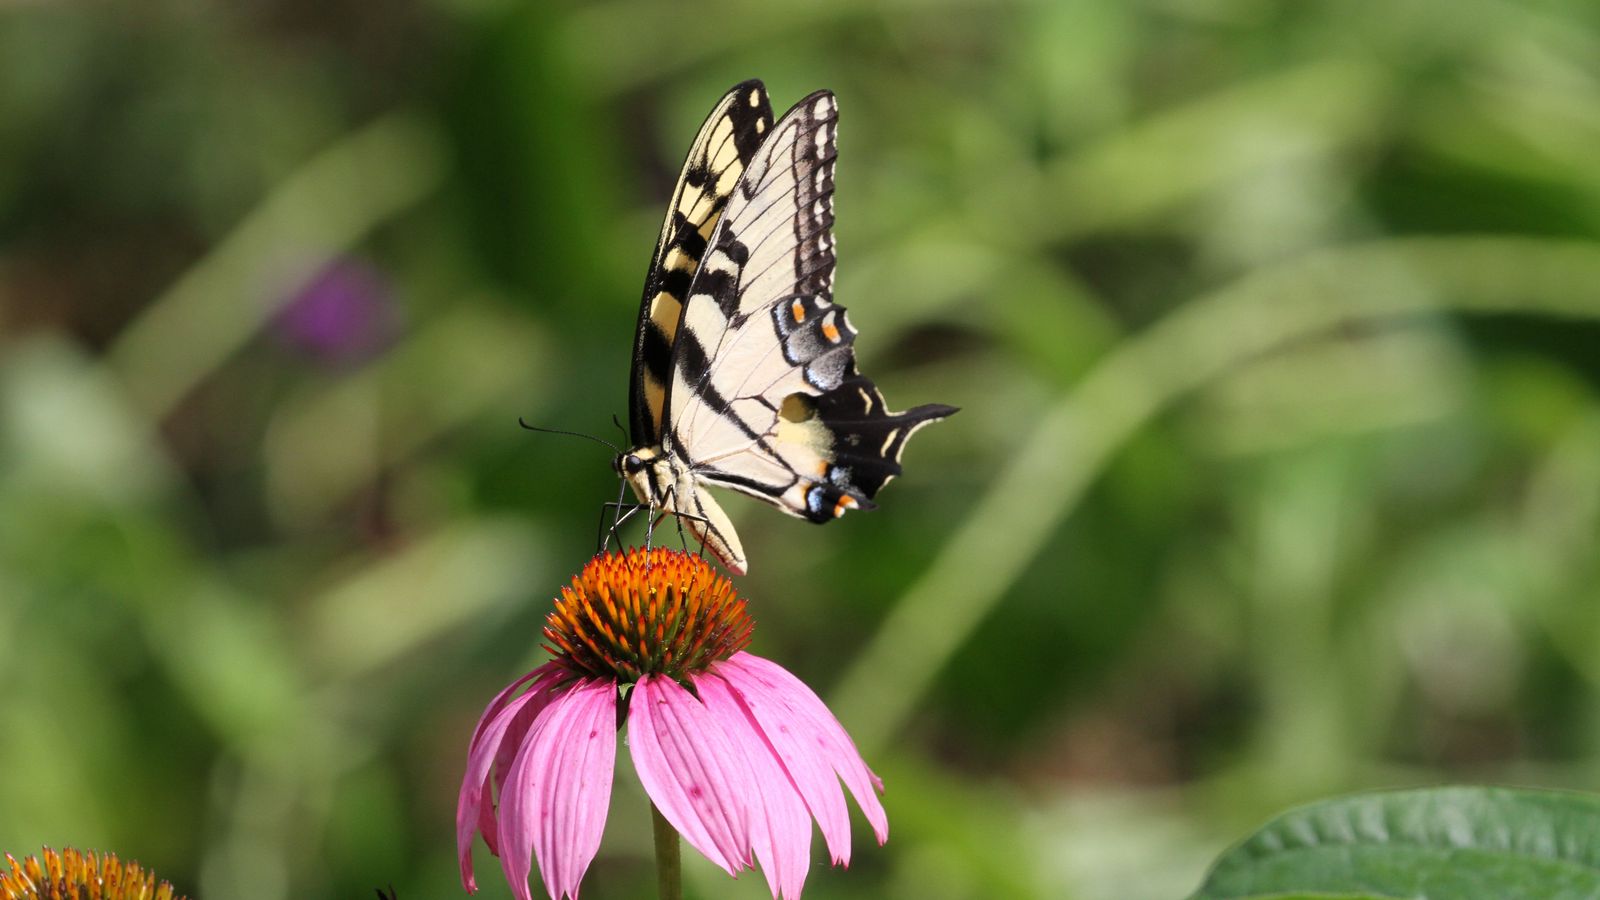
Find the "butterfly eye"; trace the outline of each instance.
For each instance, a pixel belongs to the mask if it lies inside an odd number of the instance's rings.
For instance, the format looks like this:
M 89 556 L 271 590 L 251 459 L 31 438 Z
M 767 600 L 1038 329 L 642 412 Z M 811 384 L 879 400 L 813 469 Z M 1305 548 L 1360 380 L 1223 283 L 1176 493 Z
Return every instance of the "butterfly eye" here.
M 632 474 L 641 471 L 644 467 L 644 463 L 639 456 L 633 454 L 629 454 L 621 460 L 624 471 L 628 474 Z

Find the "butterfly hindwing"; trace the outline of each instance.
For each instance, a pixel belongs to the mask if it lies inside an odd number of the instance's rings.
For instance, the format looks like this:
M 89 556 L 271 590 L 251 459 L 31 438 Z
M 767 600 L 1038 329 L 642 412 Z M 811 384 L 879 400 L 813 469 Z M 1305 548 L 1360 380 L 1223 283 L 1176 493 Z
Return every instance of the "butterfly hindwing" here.
M 699 130 L 684 163 L 647 273 L 636 331 L 629 401 L 630 437 L 637 447 L 659 443 L 677 330 L 684 301 L 712 233 L 733 190 L 773 126 L 773 113 L 763 84 L 755 79 L 738 84 L 724 95 Z

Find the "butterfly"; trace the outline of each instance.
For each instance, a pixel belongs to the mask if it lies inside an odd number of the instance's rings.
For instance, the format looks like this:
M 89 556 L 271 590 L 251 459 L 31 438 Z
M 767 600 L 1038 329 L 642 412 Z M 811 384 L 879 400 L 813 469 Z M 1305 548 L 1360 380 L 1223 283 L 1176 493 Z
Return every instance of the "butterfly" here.
M 726 488 L 758 498 L 791 515 L 824 524 L 852 509 L 872 509 L 876 493 L 901 470 L 902 449 L 915 431 L 958 410 L 935 403 L 891 412 L 875 384 L 857 371 L 853 348 L 856 332 L 832 296 L 835 257 L 832 231 L 837 105 L 830 91 L 813 92 L 775 121 L 763 83 L 750 79 L 726 92 L 699 130 L 676 185 L 646 278 L 636 331 L 629 391 L 629 449 L 615 457 L 614 467 L 653 515 L 674 514 L 731 573 L 744 574 L 748 564 L 733 525 L 705 486 Z

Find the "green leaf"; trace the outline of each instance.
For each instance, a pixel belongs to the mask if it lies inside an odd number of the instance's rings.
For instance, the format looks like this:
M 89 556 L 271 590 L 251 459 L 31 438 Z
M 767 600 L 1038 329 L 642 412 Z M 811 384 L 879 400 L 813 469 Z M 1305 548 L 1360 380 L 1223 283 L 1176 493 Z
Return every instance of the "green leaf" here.
M 1469 787 L 1449 787 L 1363 794 L 1316 803 L 1284 813 L 1218 859 L 1201 888 L 1190 900 L 1230 900 L 1301 897 L 1399 897 L 1432 900 L 1491 897 L 1586 898 L 1600 896 L 1600 797 L 1576 793 Z

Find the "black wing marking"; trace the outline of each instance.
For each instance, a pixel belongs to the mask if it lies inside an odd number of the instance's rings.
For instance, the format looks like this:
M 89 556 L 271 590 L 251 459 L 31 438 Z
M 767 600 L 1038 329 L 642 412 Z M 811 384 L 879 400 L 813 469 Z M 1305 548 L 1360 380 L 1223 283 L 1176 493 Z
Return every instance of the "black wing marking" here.
M 729 89 L 703 123 L 689 151 L 671 199 L 646 278 L 636 330 L 629 393 L 630 437 L 634 446 L 652 446 L 660 440 L 675 339 L 683 303 L 706 248 L 708 240 L 740 176 L 773 127 L 773 113 L 764 87 L 759 80 L 749 80 Z

